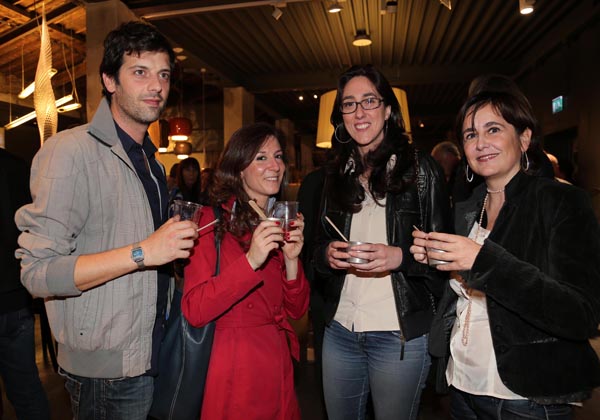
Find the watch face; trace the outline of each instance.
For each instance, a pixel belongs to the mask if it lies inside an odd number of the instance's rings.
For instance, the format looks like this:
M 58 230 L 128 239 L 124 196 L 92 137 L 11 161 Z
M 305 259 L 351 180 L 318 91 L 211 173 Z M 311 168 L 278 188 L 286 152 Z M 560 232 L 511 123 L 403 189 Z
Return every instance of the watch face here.
M 132 255 L 132 259 L 136 262 L 141 261 L 143 261 L 144 257 L 144 254 L 142 248 L 138 247 L 133 249 L 131 255 Z

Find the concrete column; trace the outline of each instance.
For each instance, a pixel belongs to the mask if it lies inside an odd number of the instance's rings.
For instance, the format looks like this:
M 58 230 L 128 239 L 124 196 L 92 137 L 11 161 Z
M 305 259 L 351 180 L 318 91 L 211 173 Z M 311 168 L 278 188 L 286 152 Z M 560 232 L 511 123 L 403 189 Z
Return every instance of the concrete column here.
M 236 87 L 232 88 L 223 88 L 224 118 L 224 144 L 226 145 L 233 133 L 244 125 L 249 124 L 254 122 L 254 95 L 245 90 L 243 87 Z
M 286 119 L 280 119 L 275 121 L 275 126 L 284 133 L 286 142 L 285 147 L 285 152 L 288 163 L 288 166 L 296 167 L 296 152 L 294 143 L 295 141 L 294 132 L 295 134 L 295 129 L 293 121 Z
M 103 54 L 103 42 L 107 34 L 112 30 L 119 26 L 121 23 L 137 19 L 134 13 L 118 0 L 109 0 L 104 2 L 86 3 L 86 48 L 87 52 L 86 59 L 86 72 L 87 94 L 86 112 L 88 120 L 91 120 L 102 97 L 102 86 L 100 80 L 99 69 Z
M 313 158 L 312 154 L 315 148 L 315 144 L 316 140 L 314 136 L 310 135 L 303 135 L 300 140 L 300 170 L 302 178 L 314 169 Z

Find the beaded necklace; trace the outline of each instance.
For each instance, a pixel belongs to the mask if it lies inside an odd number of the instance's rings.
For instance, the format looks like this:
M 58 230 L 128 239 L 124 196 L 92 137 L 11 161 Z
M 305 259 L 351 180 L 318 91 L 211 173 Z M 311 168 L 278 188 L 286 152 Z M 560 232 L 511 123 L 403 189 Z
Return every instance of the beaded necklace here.
M 464 347 L 468 345 L 468 341 L 470 322 L 471 313 L 472 307 L 472 289 L 468 288 L 466 292 L 469 298 L 468 304 L 467 306 L 461 341 Z M 475 241 L 477 241 L 479 237 L 480 231 L 482 227 L 483 218 L 486 211 L 486 208 L 489 197 L 490 194 L 494 194 L 503 192 L 504 188 L 497 190 L 490 190 L 488 187 L 483 203 L 479 218 L 477 230 L 476 229 Z

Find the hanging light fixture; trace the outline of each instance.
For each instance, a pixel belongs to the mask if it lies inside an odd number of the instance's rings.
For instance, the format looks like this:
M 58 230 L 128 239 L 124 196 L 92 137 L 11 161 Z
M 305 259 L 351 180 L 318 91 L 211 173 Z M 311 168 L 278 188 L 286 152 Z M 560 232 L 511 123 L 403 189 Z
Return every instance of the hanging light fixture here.
M 356 30 L 356 34 L 352 43 L 355 46 L 359 47 L 368 46 L 372 44 L 372 42 L 369 36 L 366 32 L 366 30 Z
M 521 14 L 526 15 L 531 13 L 535 10 L 534 9 L 535 0 L 519 0 L 519 9 Z
M 183 66 L 181 62 L 179 62 L 179 86 L 178 117 L 169 118 L 169 140 L 178 141 L 186 141 L 188 140 L 192 130 L 192 123 L 190 119 L 182 116 L 183 112 Z
M 168 151 L 169 143 L 169 130 L 170 132 L 169 123 L 165 120 L 161 118 L 158 122 L 159 126 L 159 147 L 158 149 L 159 153 L 165 153 Z
M 34 110 L 29 113 L 7 123 L 4 127 L 8 130 L 14 128 L 27 122 L 35 118 L 36 118 L 36 111 Z M 69 94 L 55 101 L 55 106 L 58 108 L 65 104 L 69 102 L 73 99 L 73 95 Z
M 341 12 L 342 8 L 342 7 L 337 0 L 330 6 L 329 5 L 328 12 L 331 13 L 333 13 L 332 14 Z
M 190 142 L 186 141 L 179 141 L 175 143 L 175 144 L 173 152 L 176 154 L 177 158 L 181 160 L 184 159 L 188 158 L 189 156 L 192 152 L 192 146 Z
M 62 106 L 56 109 L 60 113 L 62 113 L 78 109 L 82 107 L 82 105 L 79 101 L 75 80 L 75 68 L 74 64 L 73 41 L 73 37 L 71 37 L 71 70 L 69 70 L 69 66 L 67 62 L 65 53 L 64 48 L 64 43 L 62 46 L 63 57 L 65 62 L 65 68 L 68 74 L 70 80 L 72 91 L 72 95 L 75 102 Z

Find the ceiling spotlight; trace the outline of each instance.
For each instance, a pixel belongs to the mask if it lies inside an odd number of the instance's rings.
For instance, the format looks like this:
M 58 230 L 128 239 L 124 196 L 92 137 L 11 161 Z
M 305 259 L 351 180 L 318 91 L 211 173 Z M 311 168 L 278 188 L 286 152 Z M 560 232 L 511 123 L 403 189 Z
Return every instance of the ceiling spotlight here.
M 277 6 L 273 6 L 273 10 L 272 15 L 273 18 L 278 21 L 281 17 L 283 15 L 283 11 L 279 8 Z
M 532 13 L 534 9 L 535 0 L 519 0 L 519 7 L 520 13 L 524 15 Z
M 366 30 L 357 30 L 355 37 L 352 43 L 355 46 L 360 47 L 367 46 L 371 45 L 372 42 L 369 36 L 366 32 Z
M 313 97 L 314 99 L 318 99 L 318 95 L 316 94 L 314 94 Z
M 173 50 L 176 54 L 181 54 L 183 52 L 183 48 L 181 47 L 174 47 Z
M 342 6 L 337 2 L 339 1 L 335 1 L 335 3 L 330 6 L 329 5 L 328 12 L 331 13 L 338 13 L 342 10 Z
M 303 99 L 305 98 L 301 95 L 297 98 L 301 101 L 305 100 Z
M 397 12 L 398 2 L 396 1 L 386 1 L 386 13 L 391 14 L 395 13 Z
M 440 3 L 444 6 L 449 10 L 451 10 L 452 9 L 451 0 L 440 0 Z

